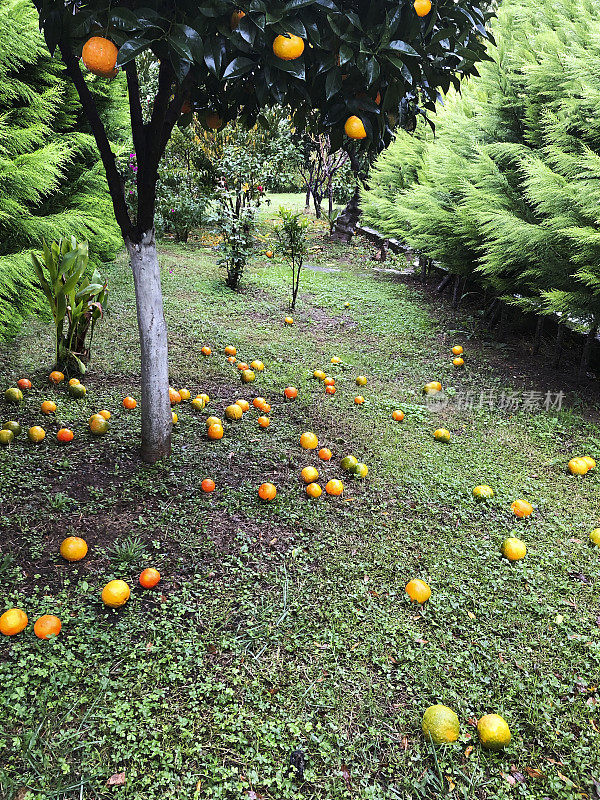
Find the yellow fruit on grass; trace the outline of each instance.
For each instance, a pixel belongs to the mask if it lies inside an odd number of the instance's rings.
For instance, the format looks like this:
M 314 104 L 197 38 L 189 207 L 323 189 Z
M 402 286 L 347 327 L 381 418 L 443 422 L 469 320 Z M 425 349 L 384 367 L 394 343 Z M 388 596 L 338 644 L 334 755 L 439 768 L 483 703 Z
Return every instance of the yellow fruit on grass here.
M 473 495 L 476 499 L 480 500 L 484 500 L 491 499 L 494 495 L 494 491 L 490 486 L 486 485 L 479 485 L 473 488 Z
M 356 465 L 352 471 L 353 475 L 358 478 L 363 478 L 367 477 L 368 473 L 368 468 L 366 464 L 360 462 L 356 464 Z
M 178 389 L 178 393 L 182 401 L 186 401 L 190 400 L 191 395 L 190 391 L 186 388 Z
M 322 381 L 326 378 L 326 374 L 324 371 L 320 370 L 316 370 L 312 373 L 314 378 Z
M 489 714 L 482 717 L 477 724 L 477 729 L 481 744 L 485 748 L 494 751 L 499 751 L 510 744 L 511 738 L 511 733 L 508 725 L 502 717 L 496 714 Z
M 223 438 L 224 432 L 222 425 L 218 424 L 213 424 L 208 427 L 207 434 L 208 438 L 212 440 L 218 440 Z
M 250 409 L 250 405 L 248 401 L 244 399 L 239 399 L 235 401 L 235 404 L 239 406 L 244 413 L 248 411 Z
M 289 317 L 285 317 L 284 322 L 288 325 L 292 325 L 294 322 L 293 318 L 288 316 Z
M 433 435 L 436 440 L 447 443 L 451 440 L 451 436 L 450 432 L 447 429 L 441 428 L 434 431 Z
M 102 600 L 107 607 L 114 608 L 118 608 L 124 605 L 130 597 L 130 588 L 126 582 L 119 579 L 115 579 L 106 584 L 102 591 Z
M 314 482 L 318 479 L 319 475 L 318 471 L 315 467 L 311 466 L 307 466 L 302 469 L 301 475 L 306 484 L 310 484 Z
M 331 479 L 333 480 L 328 481 L 325 488 L 326 493 L 332 496 L 339 496 L 343 493 L 344 487 L 343 483 L 341 481 L 336 479 Z
M 577 457 L 570 460 L 568 464 L 568 468 L 571 473 L 575 475 L 585 475 L 589 471 L 589 467 L 587 462 L 582 458 Z
M 322 490 L 321 486 L 317 483 L 310 483 L 306 488 L 306 492 L 309 497 L 316 498 L 320 497 L 322 494 Z
M 458 368 L 462 368 L 464 365 L 464 359 L 460 357 L 455 357 L 452 362 L 454 366 Z
M 12 608 L 4 612 L 0 617 L 0 631 L 3 635 L 12 636 L 21 632 L 27 627 L 28 619 L 24 611 L 18 608 Z
M 31 426 L 28 431 L 28 437 L 30 441 L 35 443 L 39 443 L 45 438 L 46 434 L 44 430 L 41 426 Z
M 600 528 L 595 528 L 597 529 L 592 530 L 589 536 L 590 541 L 597 546 L 600 547 Z
M 48 415 L 53 413 L 57 411 L 57 406 L 55 402 L 48 400 L 41 402 L 40 409 L 44 414 Z
M 426 739 L 436 744 L 442 744 L 455 742 L 459 738 L 460 727 L 458 717 L 454 711 L 445 705 L 437 704 L 428 708 L 425 712 L 422 719 L 422 730 Z
M 592 458 L 588 456 L 584 456 L 583 455 L 582 460 L 586 462 L 590 471 L 594 470 L 596 467 L 596 461 Z
M 300 438 L 300 444 L 303 449 L 316 449 L 318 445 L 318 440 L 316 435 L 312 432 L 308 431 L 303 433 Z
M 6 390 L 4 395 L 6 402 L 13 403 L 17 404 L 23 400 L 23 394 L 21 390 L 17 387 L 11 387 Z
M 357 115 L 352 115 L 345 121 L 344 130 L 347 136 L 352 139 L 358 140 L 366 138 L 367 135 L 363 121 Z
M 14 439 L 14 433 L 10 430 L 6 429 L 2 429 L 0 432 L 0 445 L 5 446 L 9 445 Z
M 360 375 L 356 377 L 356 384 L 360 386 L 363 386 L 367 384 L 367 380 L 366 376 Z
M 511 509 L 514 515 L 518 518 L 524 518 L 530 516 L 533 512 L 533 508 L 531 504 L 527 501 L 520 499 L 516 499 L 511 505 Z
M 411 600 L 420 604 L 424 604 L 431 596 L 431 589 L 428 584 L 420 579 L 413 579 L 406 585 L 405 590 Z
M 93 414 L 89 419 L 89 426 L 91 433 L 97 436 L 102 436 L 107 432 L 109 428 L 109 424 L 105 417 L 100 414 Z
M 215 416 L 210 416 L 205 420 L 207 427 L 209 427 L 216 424 L 217 425 L 222 425 L 222 420 L 219 418 Z
M 75 536 L 69 536 L 60 544 L 60 554 L 66 561 L 74 562 L 82 560 L 86 555 L 88 551 L 88 546 L 86 542 L 83 538 Z
M 228 406 L 225 410 L 225 416 L 230 420 L 238 420 L 242 419 L 243 413 L 242 408 L 237 404 L 233 404 Z
M 501 551 L 502 555 L 510 561 L 517 561 L 522 559 L 525 557 L 527 548 L 523 541 L 515 537 L 509 537 L 502 542 Z
M 243 383 L 247 383 L 255 381 L 255 371 L 248 369 L 241 372 L 241 379 Z
M 253 360 L 250 365 L 251 369 L 252 370 L 261 372 L 265 369 L 264 364 L 262 361 L 258 360 Z
M 456 356 L 461 356 L 463 353 L 463 347 L 459 345 L 457 345 L 452 347 L 452 353 Z
M 208 394 L 206 393 L 201 393 L 197 396 L 201 399 L 204 400 L 206 406 L 210 401 L 210 398 Z
M 196 397 L 191 401 L 191 405 L 193 409 L 199 411 L 204 409 L 206 404 L 204 400 L 200 397 Z
M 423 388 L 423 394 L 430 395 L 434 395 L 438 393 L 442 390 L 442 384 L 437 381 L 433 381 L 426 384 Z

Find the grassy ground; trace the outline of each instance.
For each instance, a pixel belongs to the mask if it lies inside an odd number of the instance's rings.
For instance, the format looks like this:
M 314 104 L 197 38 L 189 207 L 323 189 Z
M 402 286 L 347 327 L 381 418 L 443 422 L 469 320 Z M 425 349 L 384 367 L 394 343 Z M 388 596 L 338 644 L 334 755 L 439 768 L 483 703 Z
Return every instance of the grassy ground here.
M 0 542 L 1 610 L 18 604 L 33 622 L 42 613 L 57 613 L 64 629 L 54 642 L 38 641 L 30 630 L 0 645 L 0 797 L 54 798 L 320 798 L 567 798 L 599 796 L 600 550 L 587 543 L 588 532 L 599 524 L 597 474 L 575 479 L 565 469 L 572 455 L 600 456 L 597 393 L 569 391 L 561 412 L 512 412 L 490 407 L 458 408 L 460 393 L 485 390 L 558 391 L 564 381 L 555 373 L 545 374 L 520 343 L 483 341 L 470 314 L 453 320 L 443 303 L 394 272 L 376 272 L 370 248 L 358 241 L 347 247 L 328 244 L 321 225 L 313 226 L 310 258 L 293 327 L 283 326 L 291 282 L 283 261 L 257 256 L 238 294 L 226 289 L 210 249 L 199 244 L 161 247 L 173 385 L 211 394 L 206 414 L 181 407 L 171 461 L 149 468 L 136 459 L 140 414 L 121 409 L 124 394 L 138 395 L 138 348 L 131 278 L 123 257 L 110 269 L 111 313 L 99 328 L 86 400 L 76 402 L 46 384 L 52 346 L 48 326 L 34 320 L 0 354 L 0 373 L 6 386 L 28 374 L 35 385 L 19 412 L 2 407 L 2 416 L 45 425 L 48 437 L 36 447 L 20 439 L 0 453 Z M 238 398 L 257 394 L 270 398 L 272 423 L 267 431 L 258 428 L 255 410 L 227 428 L 221 442 L 207 442 L 204 419 Z M 462 730 L 458 744 L 433 748 L 419 732 L 422 711 L 438 701 L 457 710 Z M 514 740 L 502 755 L 481 750 L 474 725 L 477 718 L 492 711 L 506 717 Z M 307 464 L 318 464 L 322 484 L 332 477 L 345 479 L 344 497 L 308 500 L 298 473 Z M 243 359 L 262 358 L 267 368 L 254 386 L 243 386 L 222 353 L 232 343 Z M 130 581 L 133 597 L 122 610 L 108 612 L 98 599 L 102 585 L 115 576 Z M 69 565 L 58 557 L 59 542 L 70 532 L 84 536 L 91 547 L 85 561 Z M 440 411 L 426 408 L 419 389 L 438 378 L 455 399 Z M 314 430 L 335 455 L 327 466 L 297 445 L 303 430 Z M 410 604 L 403 586 L 416 575 L 432 585 L 432 598 L 421 611 Z M 109 436 L 94 440 L 87 434 L 86 418 L 102 407 L 114 412 Z M 527 541 L 527 558 L 511 565 L 499 556 L 499 545 L 510 534 Z M 366 481 L 347 479 L 338 463 L 349 452 L 370 465 Z M 136 583 L 140 570 L 151 564 L 164 574 L 157 590 L 144 591 Z M 532 501 L 536 513 L 528 520 L 514 521 L 509 506 L 518 496 Z M 336 377 L 337 393 L 331 398 L 311 375 L 320 366 Z M 458 341 L 465 346 L 467 369 L 458 373 L 450 363 L 449 348 Z M 268 479 L 279 487 L 276 502 L 260 504 L 256 487 Z M 472 486 L 491 483 L 496 497 L 484 506 L 472 501 Z M 53 436 L 61 422 L 74 426 L 75 441 L 61 448 Z M 41 419 L 38 403 L 53 396 L 58 402 L 57 419 Z M 357 374 L 368 375 L 364 407 L 354 406 Z M 448 445 L 434 442 L 431 432 L 442 424 L 453 433 Z M 304 753 L 304 775 L 288 768 L 292 751 Z M 279 198 L 262 217 L 265 246 Z M 291 383 L 300 390 L 297 401 L 284 404 L 281 390 Z M 208 475 L 217 482 L 215 494 L 203 495 L 199 482 Z M 407 413 L 402 424 L 390 420 L 395 407 Z M 206 342 L 214 352 L 208 359 L 199 353 Z

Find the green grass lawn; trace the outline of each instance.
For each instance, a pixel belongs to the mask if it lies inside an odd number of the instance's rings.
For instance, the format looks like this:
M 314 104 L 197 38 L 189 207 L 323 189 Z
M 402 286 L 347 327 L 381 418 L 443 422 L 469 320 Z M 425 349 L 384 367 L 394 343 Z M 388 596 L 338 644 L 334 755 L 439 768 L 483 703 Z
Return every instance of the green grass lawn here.
M 392 272 L 376 271 L 371 249 L 359 240 L 348 246 L 329 244 L 324 223 L 313 223 L 309 266 L 303 274 L 294 326 L 285 326 L 291 279 L 282 258 L 266 259 L 260 252 L 274 243 L 271 222 L 281 202 L 301 209 L 304 199 L 277 197 L 262 213 L 261 244 L 237 294 L 227 289 L 210 247 L 163 244 L 160 254 L 170 343 L 172 385 L 212 396 L 205 413 L 181 406 L 171 461 L 150 467 L 138 461 L 139 413 L 121 409 L 123 395 L 139 396 L 138 338 L 131 276 L 124 256 L 109 268 L 111 312 L 98 328 L 85 399 L 77 402 L 46 381 L 52 358 L 51 326 L 34 319 L 0 353 L 3 386 L 29 375 L 35 386 L 18 410 L 1 405 L 2 418 L 44 426 L 49 434 L 40 446 L 21 438 L 0 452 L 0 610 L 19 605 L 30 617 L 26 632 L 0 642 L 0 798 L 66 798 L 224 798 L 231 800 L 474 798 L 595 798 L 600 790 L 600 603 L 600 549 L 588 543 L 588 533 L 599 524 L 599 475 L 570 476 L 565 465 L 574 454 L 600 458 L 598 393 L 568 391 L 562 410 L 547 412 L 478 407 L 481 390 L 540 392 L 563 389 L 559 373 L 544 373 L 518 342 L 499 343 L 478 337 L 475 317 L 467 312 L 453 319 L 444 303 Z M 272 403 L 271 426 L 263 431 L 253 408 L 217 442 L 207 441 L 204 420 L 236 399 L 261 394 Z M 454 708 L 461 721 L 458 743 L 433 748 L 419 727 L 424 709 L 438 701 Z M 508 750 L 496 755 L 480 748 L 475 721 L 490 711 L 506 717 L 514 737 Z M 307 498 L 299 470 L 316 464 L 321 482 L 342 477 L 346 487 L 342 497 Z M 262 359 L 267 367 L 253 386 L 244 386 L 222 352 L 231 343 L 243 360 Z M 130 582 L 133 597 L 120 611 L 108 611 L 100 601 L 101 586 L 116 576 Z M 73 532 L 89 541 L 88 557 L 70 565 L 57 555 L 61 540 Z M 64 630 L 53 642 L 39 641 L 31 625 L 43 613 L 59 614 Z M 437 411 L 427 407 L 420 392 L 425 382 L 440 379 L 451 403 Z M 433 596 L 421 610 L 411 604 L 403 587 L 414 576 L 429 582 Z M 103 407 L 113 412 L 109 435 L 95 440 L 87 431 L 87 417 Z M 309 429 L 335 454 L 328 464 L 300 448 L 298 439 Z M 511 565 L 500 556 L 500 544 L 511 534 L 527 542 L 527 557 Z M 366 480 L 353 480 L 340 470 L 340 459 L 350 452 L 370 466 Z M 141 590 L 136 578 L 147 565 L 159 568 L 164 578 L 155 590 Z M 515 521 L 509 506 L 515 498 L 528 499 L 536 509 L 531 519 Z M 336 378 L 337 393 L 329 397 L 311 374 L 320 367 Z M 465 346 L 466 369 L 454 370 L 448 353 L 456 342 Z M 496 496 L 484 505 L 472 500 L 472 487 L 490 483 Z M 277 484 L 276 501 L 260 503 L 256 488 L 265 480 Z M 74 427 L 75 441 L 61 448 L 54 437 L 61 423 Z M 56 418 L 43 418 L 38 405 L 46 398 L 58 401 Z M 431 432 L 442 425 L 452 432 L 450 444 L 435 443 Z M 304 776 L 289 768 L 291 752 L 304 753 Z M 283 389 L 292 384 L 300 390 L 296 402 L 284 402 Z M 206 476 L 218 484 L 212 496 L 199 489 Z M 473 408 L 457 407 L 467 391 L 477 398 Z M 406 411 L 402 424 L 390 419 L 395 407 Z M 116 773 L 125 773 L 125 785 L 106 783 Z M 366 374 L 369 384 L 357 391 L 356 375 Z M 202 357 L 201 345 L 210 344 L 214 355 Z

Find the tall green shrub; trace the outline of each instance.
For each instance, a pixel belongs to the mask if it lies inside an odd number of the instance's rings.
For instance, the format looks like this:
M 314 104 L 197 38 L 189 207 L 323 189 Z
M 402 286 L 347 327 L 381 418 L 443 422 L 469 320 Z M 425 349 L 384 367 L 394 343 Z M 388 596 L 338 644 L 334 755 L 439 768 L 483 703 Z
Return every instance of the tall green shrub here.
M 36 9 L 26 0 L 4 0 L 0 6 L 0 188 L 0 338 L 15 332 L 24 316 L 43 307 L 45 301 L 38 288 L 30 254 L 41 249 L 43 239 L 75 236 L 89 241 L 91 266 L 113 257 L 120 244 L 119 232 L 106 188 L 104 172 L 72 85 L 63 80 L 63 69 L 58 59 L 51 59 L 39 30 Z M 91 81 L 101 110 L 115 136 L 120 135 L 125 100 L 123 82 Z
M 471 276 L 508 301 L 543 314 L 559 312 L 594 333 L 600 319 L 600 69 L 600 5 L 594 0 L 503 0 L 494 29 L 498 45 L 490 48 L 492 61 L 481 64 L 480 77 L 470 79 L 459 96 L 451 93 L 438 108 L 435 137 L 423 126 L 415 137 L 401 131 L 387 152 L 381 156 L 371 176 L 371 189 L 363 196 L 365 220 L 389 236 L 402 236 L 411 246 L 439 262 L 454 274 Z

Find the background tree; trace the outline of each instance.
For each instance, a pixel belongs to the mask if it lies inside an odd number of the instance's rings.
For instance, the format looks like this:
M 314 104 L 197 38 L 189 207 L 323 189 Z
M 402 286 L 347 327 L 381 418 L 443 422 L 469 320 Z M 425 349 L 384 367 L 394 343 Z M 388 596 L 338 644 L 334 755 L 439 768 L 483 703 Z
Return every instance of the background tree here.
M 0 5 L 0 27 L 2 31 L 0 56 L 0 339 L 14 333 L 27 313 L 45 309 L 45 299 L 39 290 L 30 254 L 41 250 L 41 240 L 73 235 L 89 241 L 91 267 L 113 258 L 121 243 L 97 150 L 73 86 L 64 80 L 64 69 L 58 60 L 51 59 L 39 30 L 35 9 L 25 0 L 8 0 Z M 95 102 L 104 120 L 111 139 L 119 148 L 126 135 L 126 96 L 122 82 L 101 82 L 91 87 Z
M 419 14 L 408 0 L 352 0 L 338 4 L 332 0 L 288 0 L 284 2 L 244 1 L 237 7 L 224 0 L 209 0 L 201 7 L 187 0 L 165 0 L 154 5 L 146 0 L 131 0 L 117 8 L 108 0 L 90 0 L 82 6 L 77 0 L 35 0 L 50 52 L 58 48 L 90 122 L 103 161 L 116 216 L 132 261 L 141 342 L 142 456 L 151 462 L 169 454 L 172 423 L 168 395 L 168 352 L 154 226 L 159 163 L 176 122 L 189 123 L 192 110 L 200 113 L 207 127 L 218 128 L 236 118 L 252 126 L 265 106 L 289 105 L 296 130 L 302 130 L 309 115 L 316 110 L 334 148 L 342 145 L 349 118 L 353 124 L 347 134 L 365 140 L 365 146 L 383 148 L 393 137 L 388 117 L 408 92 L 418 87 L 423 106 L 434 110 L 436 95 L 475 71 L 475 62 L 485 57 L 486 17 L 478 0 L 436 0 L 433 10 L 428 0 L 418 0 Z M 137 159 L 138 200 L 136 217 L 132 217 L 125 201 L 122 182 L 104 125 L 77 59 L 85 43 L 88 64 L 97 74 L 112 77 L 117 57 L 107 38 L 119 48 L 118 64 L 126 70 L 133 140 Z M 136 58 L 147 51 L 158 64 L 158 80 L 149 121 L 144 120 Z
M 448 97 L 439 113 L 436 139 L 423 130 L 415 137 L 400 133 L 396 142 L 380 158 L 371 176 L 372 190 L 365 194 L 365 217 L 381 231 L 391 236 L 401 236 L 413 247 L 434 259 L 457 277 L 473 277 L 498 298 L 540 315 L 552 314 L 589 333 L 581 364 L 581 377 L 587 369 L 590 345 L 597 333 L 600 316 L 600 223 L 596 212 L 600 195 L 600 46 L 594 33 L 600 24 L 600 8 L 590 0 L 580 3 L 573 0 L 507 0 L 501 5 L 495 30 L 499 45 L 491 49 L 492 59 L 481 67 L 481 76 L 470 81 L 461 94 Z

